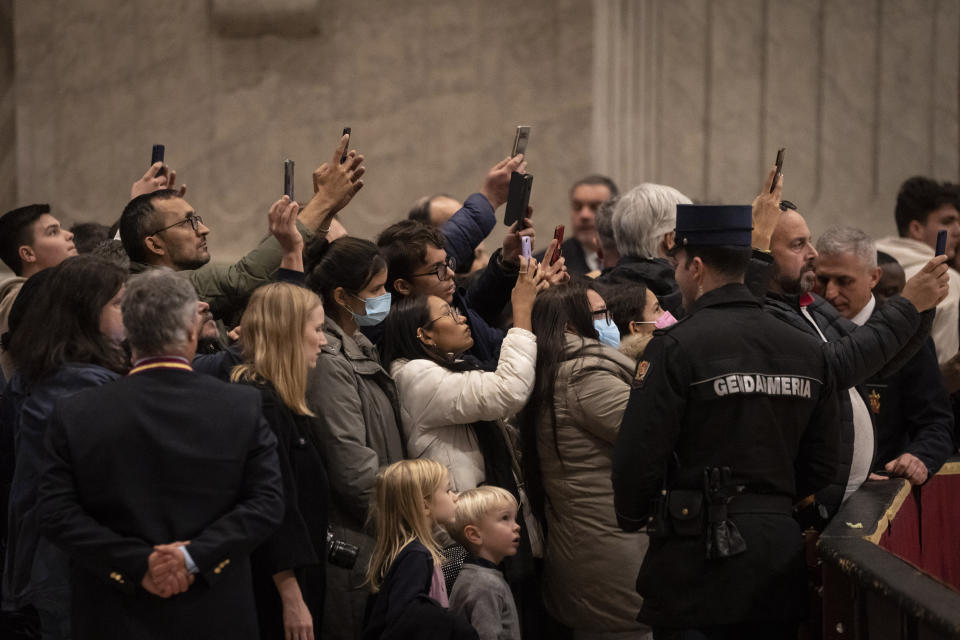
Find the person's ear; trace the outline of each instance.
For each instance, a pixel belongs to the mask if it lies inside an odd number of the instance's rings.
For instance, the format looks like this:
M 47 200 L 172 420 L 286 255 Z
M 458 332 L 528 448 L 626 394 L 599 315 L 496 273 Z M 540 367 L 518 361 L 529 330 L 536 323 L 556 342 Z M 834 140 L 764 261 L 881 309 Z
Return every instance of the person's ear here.
M 346 303 L 346 294 L 344 288 L 341 286 L 335 288 L 332 293 L 333 298 L 336 303 L 343 307 L 349 307 Z
M 643 333 L 643 326 L 640 322 L 636 321 L 630 321 L 628 325 L 629 334 L 634 335 Z
M 675 231 L 669 231 L 663 235 L 660 248 L 663 256 L 667 256 L 670 250 L 672 250 L 675 244 Z
M 407 296 L 411 295 L 413 290 L 411 284 L 406 280 L 402 278 L 398 278 L 393 282 L 393 287 L 396 292 L 402 295 Z
M 32 263 L 37 261 L 37 257 L 35 252 L 31 245 L 21 245 L 18 249 L 18 254 L 21 262 L 26 263 Z
M 870 271 L 869 274 L 870 289 L 872 290 L 877 284 L 882 276 L 882 269 L 878 266 Z
M 430 347 L 435 346 L 435 342 L 429 331 L 424 329 L 421 327 L 417 329 L 417 338 L 425 345 Z
M 483 542 L 483 538 L 481 533 L 475 525 L 467 525 L 464 529 L 464 539 L 472 545 L 481 546 Z
M 159 256 L 165 255 L 165 247 L 162 240 L 156 235 L 149 235 L 144 240 L 144 244 L 148 252 L 152 253 Z
M 919 220 L 910 220 L 907 231 L 907 237 L 915 240 L 922 241 L 924 236 L 923 232 L 925 224 L 924 226 Z

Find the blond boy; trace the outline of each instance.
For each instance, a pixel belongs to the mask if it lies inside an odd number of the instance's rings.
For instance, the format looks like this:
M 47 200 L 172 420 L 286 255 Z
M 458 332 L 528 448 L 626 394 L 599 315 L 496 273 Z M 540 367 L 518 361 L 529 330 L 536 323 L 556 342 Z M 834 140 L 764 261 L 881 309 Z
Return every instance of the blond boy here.
M 521 640 L 519 619 L 511 591 L 498 566 L 506 556 L 516 555 L 520 541 L 520 527 L 516 520 L 518 505 L 514 496 L 503 488 L 484 486 L 462 492 L 458 497 L 455 522 L 450 534 L 470 552 L 450 594 L 450 611 L 465 615 L 476 630 L 481 640 Z

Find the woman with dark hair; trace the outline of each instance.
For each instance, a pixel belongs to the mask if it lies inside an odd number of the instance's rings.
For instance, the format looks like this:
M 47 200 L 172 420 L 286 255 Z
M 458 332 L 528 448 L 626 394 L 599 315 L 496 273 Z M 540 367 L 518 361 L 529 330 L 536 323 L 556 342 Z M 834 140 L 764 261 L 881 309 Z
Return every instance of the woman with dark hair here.
M 330 521 L 333 538 L 360 547 L 352 569 L 332 565 L 327 568 L 327 593 L 323 632 L 325 638 L 352 640 L 361 636 L 367 593 L 364 585 L 366 566 L 375 541 L 365 526 L 378 471 L 388 465 L 404 458 L 396 391 L 393 381 L 381 365 L 376 348 L 358 329 L 382 321 L 390 308 L 390 296 L 385 289 L 387 267 L 374 243 L 347 235 L 329 243 L 324 240 L 311 246 L 308 253 L 309 270 L 307 285 L 321 296 L 326 314 L 324 332 L 327 344 L 322 350 L 316 369 L 309 374 L 306 400 L 316 416 L 312 422 L 323 452 L 331 488 Z
M 662 308 L 656 295 L 643 284 L 631 283 L 617 286 L 604 287 L 599 292 L 605 298 L 610 315 L 621 336 L 619 351 L 636 362 L 640 361 L 647 345 L 651 339 L 655 329 L 665 327 L 676 322 L 671 314 Z
M 17 371 L 6 390 L 14 418 L 15 464 L 8 511 L 9 534 L 3 578 L 4 599 L 18 609 L 31 606 L 38 611 L 43 638 L 68 638 L 70 634 L 70 587 L 67 556 L 40 534 L 37 507 L 37 488 L 41 474 L 46 428 L 58 400 L 85 388 L 102 385 L 116 379 L 127 369 L 127 358 L 120 344 L 125 336 L 122 321 L 121 305 L 127 273 L 118 266 L 91 256 L 80 256 L 67 259 L 44 275 L 35 294 L 15 302 L 11 315 L 17 318 L 15 329 L 9 336 L 8 349 Z
M 534 512 L 546 526 L 546 547 L 544 559 L 543 594 L 548 611 L 578 637 L 642 638 L 650 631 L 634 619 L 642 603 L 633 585 L 647 546 L 646 534 L 622 532 L 616 523 L 611 476 L 613 447 L 628 399 L 636 364 L 613 347 L 618 332 L 599 293 L 579 282 L 552 288 L 538 296 L 533 308 L 532 324 L 538 345 L 536 380 L 531 398 L 519 417 L 526 485 Z

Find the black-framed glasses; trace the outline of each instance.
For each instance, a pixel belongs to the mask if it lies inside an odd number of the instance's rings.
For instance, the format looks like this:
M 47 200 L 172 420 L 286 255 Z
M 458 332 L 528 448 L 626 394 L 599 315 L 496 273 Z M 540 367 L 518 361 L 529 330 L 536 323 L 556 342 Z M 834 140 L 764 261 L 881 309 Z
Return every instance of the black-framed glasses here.
M 190 223 L 195 233 L 199 233 L 199 225 L 202 224 L 202 217 L 197 215 L 190 215 L 173 224 L 153 232 L 147 235 L 154 235 L 185 223 Z
M 592 311 L 593 318 L 601 318 L 605 320 L 607 324 L 611 324 L 611 317 L 608 309 L 605 307 L 600 309 Z
M 421 328 L 427 328 L 437 321 L 446 317 L 449 317 L 454 320 L 457 324 L 461 324 L 465 317 L 462 313 L 454 307 L 450 307 L 448 306 L 445 312 L 436 318 L 430 320 Z
M 455 272 L 456 266 L 456 261 L 453 256 L 448 256 L 444 262 L 433 269 L 427 272 L 412 274 L 412 277 L 426 276 L 435 275 L 440 281 L 444 281 L 452 277 Z

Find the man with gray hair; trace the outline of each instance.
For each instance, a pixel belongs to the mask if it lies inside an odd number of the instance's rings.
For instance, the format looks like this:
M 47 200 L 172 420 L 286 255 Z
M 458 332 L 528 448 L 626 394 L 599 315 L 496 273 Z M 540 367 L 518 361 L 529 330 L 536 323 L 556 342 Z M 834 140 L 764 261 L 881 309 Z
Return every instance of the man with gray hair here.
M 257 626 L 248 555 L 281 523 L 284 507 L 275 438 L 261 413 L 260 395 L 252 386 L 232 385 L 192 371 L 190 362 L 196 347 L 200 321 L 197 296 L 191 282 L 162 267 L 131 278 L 123 295 L 123 319 L 135 364 L 129 375 L 111 384 L 83 391 L 63 400 L 55 410 L 49 427 L 46 469 L 40 484 L 41 531 L 73 558 L 73 638 L 219 637 L 256 638 Z
M 658 298 L 662 307 L 678 317 L 682 312 L 681 294 L 674 278 L 674 266 L 667 256 L 674 243 L 674 230 L 676 222 L 676 209 L 678 204 L 693 204 L 689 198 L 672 187 L 644 182 L 622 196 L 615 207 L 612 220 L 613 235 L 620 258 L 616 266 L 598 279 L 601 283 L 611 285 L 639 282 L 646 285 Z
M 919 485 L 936 473 L 953 451 L 952 437 L 953 415 L 949 397 L 941 379 L 933 338 L 927 338 L 921 349 L 899 369 L 887 376 L 875 376 L 857 388 L 873 422 L 873 431 L 868 423 L 862 426 L 867 433 L 856 433 L 857 443 L 854 448 L 854 467 L 878 472 L 906 478 L 914 485 Z M 877 301 L 871 292 L 881 277 L 874 241 L 863 231 L 849 227 L 832 227 L 819 238 L 817 245 L 816 275 L 818 292 L 845 318 L 862 327 L 876 311 Z

